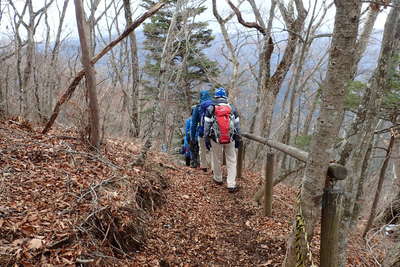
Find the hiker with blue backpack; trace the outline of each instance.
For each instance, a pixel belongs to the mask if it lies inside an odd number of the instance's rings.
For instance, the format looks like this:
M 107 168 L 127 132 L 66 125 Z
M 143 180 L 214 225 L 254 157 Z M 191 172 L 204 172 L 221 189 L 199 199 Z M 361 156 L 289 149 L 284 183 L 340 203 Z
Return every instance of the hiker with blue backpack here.
M 213 102 L 209 93 L 206 89 L 199 92 L 200 98 L 200 102 L 195 108 L 193 112 L 192 118 L 191 131 L 191 140 L 197 141 L 199 146 L 200 162 L 200 167 L 203 171 L 207 171 L 207 170 L 211 164 L 210 154 L 208 150 L 207 150 L 205 146 L 204 135 L 204 119 L 206 111 L 209 106 L 213 104 Z M 197 134 L 197 139 L 196 137 Z
M 192 155 L 190 147 L 190 135 L 192 120 L 193 109 L 192 108 L 191 116 L 186 119 L 185 124 L 185 131 L 184 140 L 182 151 L 181 153 L 183 154 L 185 158 L 185 162 L 186 166 L 190 166 L 191 162 Z
M 204 119 L 204 139 L 206 148 L 212 152 L 213 180 L 216 184 L 221 185 L 223 184 L 221 168 L 222 164 L 222 153 L 225 153 L 227 169 L 227 185 L 228 191 L 232 193 L 237 191 L 238 188 L 236 184 L 236 169 L 237 159 L 236 150 L 241 144 L 239 115 L 235 107 L 228 103 L 227 91 L 223 88 L 217 88 L 215 91 L 213 104 L 207 108 Z
M 191 112 L 190 123 L 188 123 L 188 118 L 187 120 L 185 132 L 186 132 L 187 139 L 189 144 L 191 160 L 190 167 L 195 168 L 199 167 L 199 149 L 198 136 L 198 132 L 196 131 L 193 136 L 192 134 L 193 116 L 195 112 L 197 105 L 193 105 L 191 109 Z

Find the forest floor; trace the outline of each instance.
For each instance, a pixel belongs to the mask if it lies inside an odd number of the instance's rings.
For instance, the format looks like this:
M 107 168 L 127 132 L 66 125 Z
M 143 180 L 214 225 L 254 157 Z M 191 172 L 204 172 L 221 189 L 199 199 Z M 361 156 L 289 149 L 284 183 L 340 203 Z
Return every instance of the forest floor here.
M 76 131 L 64 129 L 53 130 L 47 135 L 40 135 L 41 130 L 20 119 L 8 119 L 0 122 L 0 266 L 12 266 L 16 264 L 27 266 L 79 265 L 90 266 L 280 266 L 285 256 L 286 242 L 294 215 L 296 189 L 282 183 L 274 187 L 273 213 L 271 217 L 262 216 L 262 209 L 252 203 L 252 196 L 260 185 L 259 173 L 246 171 L 243 178 L 238 179 L 240 190 L 232 195 L 223 185 L 217 185 L 212 182 L 210 173 L 182 166 L 176 156 L 151 152 L 145 166 L 134 166 L 134 159 L 140 152 L 140 144 L 112 139 L 106 140 L 100 154 L 94 154 L 84 146 Z M 375 261 L 382 258 L 382 253 L 375 250 L 373 255 L 359 239 L 352 238 L 350 243 L 348 266 L 378 266 Z M 318 262 L 319 235 L 318 230 L 311 244 L 314 260 Z

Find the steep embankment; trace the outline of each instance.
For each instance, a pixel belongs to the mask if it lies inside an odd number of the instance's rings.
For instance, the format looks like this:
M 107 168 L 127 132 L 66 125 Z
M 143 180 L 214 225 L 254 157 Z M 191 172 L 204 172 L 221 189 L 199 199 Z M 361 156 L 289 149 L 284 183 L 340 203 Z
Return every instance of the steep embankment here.
M 17 263 L 25 265 L 51 264 L 55 265 L 152 266 L 279 266 L 284 258 L 287 235 L 290 231 L 294 210 L 295 189 L 284 185 L 274 187 L 273 217 L 267 218 L 262 216 L 262 210 L 252 204 L 251 198 L 259 184 L 258 174 L 248 172 L 238 181 L 241 187 L 240 191 L 234 194 L 228 193 L 224 186 L 219 186 L 211 182 L 211 174 L 174 164 L 175 159 L 165 154 L 151 153 L 144 167 L 131 165 L 141 148 L 135 143 L 107 139 L 100 154 L 93 154 L 84 147 L 74 131 L 58 130 L 44 136 L 22 120 L 7 120 L 0 123 L 0 267 Z M 373 261 L 358 242 L 353 241 L 349 266 L 373 266 Z M 317 234 L 312 244 L 313 253 L 317 252 L 318 238 Z

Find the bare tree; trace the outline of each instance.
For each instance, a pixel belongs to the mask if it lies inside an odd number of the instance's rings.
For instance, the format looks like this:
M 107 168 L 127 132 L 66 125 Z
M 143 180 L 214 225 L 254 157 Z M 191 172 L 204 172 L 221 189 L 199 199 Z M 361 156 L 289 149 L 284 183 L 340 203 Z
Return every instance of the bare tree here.
M 385 27 L 380 54 L 377 67 L 365 90 L 361 103 L 346 139 L 341 154 L 339 163 L 346 164 L 349 171 L 349 175 L 350 179 L 346 180 L 346 189 L 347 193 L 343 205 L 343 212 L 341 220 L 340 257 L 340 266 L 344 266 L 346 261 L 346 251 L 348 236 L 351 227 L 354 223 L 352 220 L 357 198 L 357 192 L 358 188 L 362 188 L 361 178 L 364 166 L 363 163 L 366 158 L 369 145 L 372 141 L 374 131 L 379 119 L 376 115 L 379 111 L 384 93 L 387 89 L 389 79 L 392 72 L 394 55 L 398 51 L 400 40 L 398 34 L 400 25 L 399 16 L 400 8 L 392 8 L 388 16 Z M 400 3 L 400 2 L 397 0 L 393 3 Z
M 331 151 L 335 143 L 335 139 L 339 131 L 340 124 L 338 121 L 344 111 L 344 103 L 345 89 L 346 84 L 351 77 L 348 70 L 351 69 L 354 63 L 354 54 L 358 29 L 359 20 L 361 9 L 361 3 L 357 0 L 340 0 L 335 1 L 336 11 L 328 68 L 324 85 L 321 90 L 321 108 L 319 117 L 317 121 L 317 130 L 312 140 L 310 152 L 304 176 L 299 206 L 302 212 L 301 215 L 305 224 L 305 229 L 309 240 L 312 238 L 314 229 L 320 208 L 319 201 L 316 201 L 322 194 L 325 181 L 324 180 L 330 159 L 332 158 Z M 288 241 L 287 252 L 284 266 L 296 266 L 295 229 Z M 296 252 L 304 254 L 304 251 Z
M 130 114 L 131 125 L 130 132 L 133 137 L 138 137 L 140 133 L 139 104 L 139 65 L 137 48 L 136 37 L 134 30 L 129 36 L 130 40 L 131 69 L 131 73 L 132 77 L 131 84 L 132 90 L 131 88 L 130 110 L 129 114 Z M 132 15 L 130 3 L 130 0 L 123 0 L 124 9 L 125 13 L 125 17 L 127 25 L 132 25 Z
M 363 233 L 363 237 L 365 237 L 367 233 L 370 229 L 376 216 L 377 208 L 380 197 L 381 196 L 382 188 L 386 173 L 386 171 L 388 167 L 392 152 L 394 143 L 395 137 L 394 135 L 391 135 L 389 143 L 387 148 L 386 149 L 386 155 L 379 173 L 378 185 L 375 194 L 373 202 L 367 222 Z
M 43 92 L 43 107 L 42 111 L 46 114 L 50 112 L 53 104 L 54 99 L 54 95 L 56 90 L 57 85 L 60 85 L 60 75 L 57 71 L 56 67 L 59 59 L 59 54 L 62 42 L 62 34 L 67 8 L 68 8 L 69 0 L 64 0 L 60 14 L 60 18 L 57 30 L 55 39 L 53 43 L 53 46 L 50 52 L 50 58 L 49 69 L 46 73 L 43 91 L 47 89 L 47 92 Z M 50 45 L 50 36 L 51 26 L 48 22 L 48 13 L 47 10 L 45 14 L 46 32 L 46 47 Z
M 239 23 L 248 28 L 256 29 L 262 36 L 262 47 L 259 56 L 259 68 L 256 105 L 255 110 L 251 119 L 250 128 L 250 132 L 255 132 L 259 130 L 260 135 L 269 137 L 271 126 L 275 102 L 285 77 L 293 63 L 294 56 L 300 35 L 303 29 L 305 19 L 308 13 L 304 7 L 302 0 L 290 1 L 288 9 L 281 1 L 273 0 L 271 3 L 268 22 L 264 22 L 258 9 L 254 1 L 249 1 L 257 22 L 248 22 L 244 20 L 240 10 L 230 0 L 226 0 L 230 7 L 235 13 Z M 282 56 L 280 62 L 278 63 L 275 71 L 271 74 L 271 60 L 274 49 L 277 46 L 274 41 L 271 31 L 276 7 L 278 7 L 283 19 L 288 35 L 285 51 Z M 255 162 L 261 154 L 262 146 L 258 145 L 254 154 Z M 297 8 L 295 13 L 293 5 Z M 256 125 L 260 126 L 256 130 Z M 258 119 L 259 123 L 255 123 Z
M 232 64 L 233 69 L 232 74 L 232 76 L 230 80 L 229 89 L 233 94 L 236 94 L 237 89 L 237 85 L 239 77 L 239 67 L 240 65 L 237 54 L 237 49 L 235 49 L 230 37 L 227 29 L 226 24 L 229 20 L 233 18 L 234 14 L 235 13 L 232 13 L 228 16 L 226 18 L 222 18 L 217 9 L 216 0 L 213 0 L 212 3 L 213 10 L 213 14 L 219 24 L 227 49 L 228 47 L 229 55 L 229 59 Z M 239 2 L 239 5 L 245 1 L 243 0 Z
M 80 40 L 81 50 L 81 61 L 84 68 L 86 80 L 86 85 L 88 93 L 89 101 L 89 116 L 90 142 L 92 146 L 96 149 L 98 149 L 100 145 L 100 140 L 99 113 L 99 109 L 97 97 L 95 71 L 90 59 L 91 52 L 87 36 L 87 25 L 85 25 L 85 18 L 84 11 L 82 5 L 82 0 L 74 0 L 75 4 L 75 9 L 78 31 Z
M 46 1 L 44 6 L 38 10 L 34 12 L 32 0 L 27 0 L 21 13 L 17 9 L 12 1 L 8 1 L 14 10 L 15 14 L 15 29 L 17 45 L 17 58 L 18 56 L 17 65 L 19 78 L 20 100 L 20 111 L 25 117 L 28 115 L 29 111 L 28 99 L 29 83 L 32 77 L 32 73 L 34 68 L 34 63 L 35 45 L 34 36 L 38 25 L 44 13 L 47 9 L 55 0 Z M 27 32 L 27 37 L 26 60 L 25 66 L 23 70 L 23 75 L 20 68 L 21 60 L 21 54 L 22 42 L 19 31 L 20 25 L 23 25 Z M 25 22 L 24 19 L 27 9 L 28 18 L 28 22 Z
M 156 13 L 159 9 L 163 7 L 166 3 L 165 1 L 161 1 L 145 12 L 138 18 L 133 22 L 133 24 L 126 28 L 121 35 L 116 38 L 116 39 L 112 41 L 95 56 L 91 60 L 91 64 L 95 64 L 99 60 L 108 52 L 125 38 L 129 35 L 129 33 L 135 29 L 146 19 Z M 50 118 L 45 127 L 42 131 L 43 134 L 47 133 L 53 125 L 60 111 L 62 105 L 70 99 L 76 88 L 84 76 L 85 74 L 85 70 L 80 70 L 71 82 L 66 90 L 55 105 L 53 112 Z

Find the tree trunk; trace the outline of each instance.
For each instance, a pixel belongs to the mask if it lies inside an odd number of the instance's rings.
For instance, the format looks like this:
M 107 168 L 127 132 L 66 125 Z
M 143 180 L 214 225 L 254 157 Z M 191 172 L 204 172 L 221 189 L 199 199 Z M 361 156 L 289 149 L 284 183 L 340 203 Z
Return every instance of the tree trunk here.
M 86 80 L 86 85 L 88 93 L 89 101 L 89 118 L 90 140 L 90 144 L 94 147 L 92 148 L 98 149 L 100 145 L 100 140 L 99 113 L 99 109 L 97 97 L 95 73 L 94 68 L 91 62 L 90 51 L 89 43 L 87 37 L 87 25 L 85 25 L 85 20 L 84 11 L 82 5 L 82 0 L 74 0 L 75 4 L 75 10 L 78 30 L 81 48 L 81 61 L 84 68 Z
M 345 87 L 350 78 L 349 71 L 352 67 L 354 63 L 354 52 L 358 29 L 361 4 L 358 0 L 335 0 L 336 10 L 333 38 L 332 39 L 328 69 L 324 86 L 321 91 L 321 111 L 317 123 L 317 131 L 313 138 L 303 181 L 300 204 L 303 214 L 307 233 L 309 240 L 312 238 L 314 227 L 319 216 L 320 208 L 319 200 L 322 194 L 324 186 L 326 173 L 329 162 L 333 157 L 331 150 L 334 146 L 336 137 L 339 132 L 340 125 L 339 121 L 344 111 L 344 107 Z M 291 267 L 296 265 L 295 236 L 293 232 L 289 239 L 284 266 Z
M 358 222 L 358 218 L 361 212 L 362 206 L 363 200 L 364 202 L 363 195 L 363 190 L 364 184 L 367 179 L 368 175 L 368 168 L 372 150 L 373 142 L 371 142 L 366 153 L 362 166 L 362 170 L 356 194 L 356 200 L 355 200 L 353 212 L 351 220 L 350 225 L 356 224 Z
M 302 136 L 307 136 L 309 133 L 311 125 L 313 115 L 317 106 L 318 100 L 318 96 L 315 92 L 310 101 L 311 102 L 305 119 L 303 128 L 302 132 Z
M 130 117 L 131 123 L 130 132 L 132 137 L 138 137 L 140 133 L 140 129 L 139 108 L 140 105 L 139 100 L 139 66 L 137 46 L 135 31 L 132 31 L 129 36 L 130 40 L 131 67 L 132 79 L 132 85 L 131 98 L 130 105 L 131 103 L 130 112 Z M 132 18 L 132 14 L 130 4 L 130 0 L 123 0 L 123 2 L 125 13 L 125 17 L 127 25 L 131 25 L 133 22 Z
M 370 229 L 372 225 L 376 215 L 376 212 L 381 193 L 383 184 L 385 177 L 386 171 L 389 164 L 389 160 L 390 160 L 395 137 L 392 135 L 389 142 L 388 146 L 386 150 L 386 155 L 381 168 L 380 171 L 377 189 L 376 190 L 375 195 L 368 220 L 363 233 L 363 234 L 364 239 L 367 233 Z
M 355 60 L 355 64 L 353 65 L 352 72 L 353 79 L 354 79 L 357 73 L 358 65 L 361 59 L 367 48 L 368 43 L 376 20 L 380 12 L 380 8 L 372 8 L 372 3 L 367 14 L 367 18 L 365 23 L 363 27 L 363 30 L 357 42 L 357 48 L 355 52 L 356 54 Z
M 171 20 L 168 30 L 166 38 L 161 55 L 160 69 L 159 78 L 156 86 L 159 90 L 158 98 L 159 102 L 156 108 L 158 108 L 156 114 L 159 118 L 158 132 L 157 135 L 161 143 L 161 147 L 165 146 L 168 142 L 168 130 L 167 132 L 168 124 L 168 115 L 166 111 L 168 108 L 168 98 L 169 94 L 168 85 L 168 81 L 170 72 L 168 67 L 172 65 L 170 63 L 173 56 L 173 51 L 171 51 L 174 40 L 176 33 L 176 26 L 178 18 L 179 11 L 184 4 L 185 0 L 178 0 L 176 4 L 176 9 Z
M 50 67 L 48 78 L 49 79 L 48 86 L 48 93 L 46 97 L 45 106 L 45 110 L 44 108 L 46 114 L 51 112 L 51 108 L 53 105 L 54 99 L 54 95 L 57 87 L 57 83 L 60 81 L 60 76 L 56 69 L 61 43 L 61 36 L 65 19 L 65 15 L 69 4 L 69 0 L 64 0 L 63 7 L 61 13 L 55 41 L 51 52 Z
M 356 197 L 356 192 L 361 179 L 363 163 L 366 157 L 368 148 L 372 138 L 374 130 L 378 122 L 378 118 L 377 114 L 380 108 L 384 93 L 387 89 L 393 63 L 395 52 L 399 47 L 399 38 L 400 20 L 399 18 L 400 12 L 399 8 L 392 8 L 387 18 L 384 31 L 381 49 L 377 67 L 369 82 L 369 84 L 364 93 L 361 104 L 356 117 L 352 124 L 343 149 L 341 153 L 339 163 L 345 163 L 349 171 L 349 179 L 345 180 L 346 188 L 346 192 L 343 203 L 343 212 L 341 221 L 339 255 L 340 259 L 339 266 L 346 266 L 346 260 L 347 242 L 351 225 Z M 400 1 L 396 0 L 393 4 L 398 5 Z

